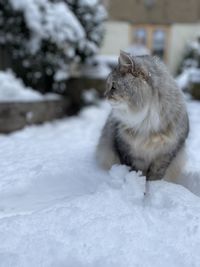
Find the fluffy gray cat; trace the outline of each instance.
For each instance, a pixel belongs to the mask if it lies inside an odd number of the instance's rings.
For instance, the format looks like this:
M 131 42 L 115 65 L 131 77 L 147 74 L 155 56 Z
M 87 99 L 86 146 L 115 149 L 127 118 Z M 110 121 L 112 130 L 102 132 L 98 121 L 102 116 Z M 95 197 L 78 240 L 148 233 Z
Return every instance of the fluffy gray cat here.
M 156 180 L 164 178 L 173 179 L 180 174 L 184 164 L 184 146 L 189 130 L 189 125 L 187 112 L 183 95 L 181 91 L 163 63 L 158 58 L 150 56 L 144 56 L 134 57 L 127 53 L 121 51 L 117 68 L 110 73 L 107 82 L 107 89 L 105 94 L 112 107 L 112 110 L 103 129 L 97 148 L 96 154 L 98 162 L 104 169 L 108 169 L 114 164 L 125 164 L 131 167 L 131 170 L 140 171 L 147 177 L 147 180 Z

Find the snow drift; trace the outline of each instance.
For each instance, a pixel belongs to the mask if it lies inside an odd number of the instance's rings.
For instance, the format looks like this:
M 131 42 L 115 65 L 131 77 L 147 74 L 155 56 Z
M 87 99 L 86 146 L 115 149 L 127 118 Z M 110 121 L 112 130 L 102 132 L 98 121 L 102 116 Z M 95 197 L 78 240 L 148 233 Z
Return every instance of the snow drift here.
M 182 185 L 177 185 L 161 181 L 145 184 L 145 178 L 141 177 L 140 173 L 130 172 L 126 166 L 113 166 L 109 173 L 100 170 L 94 161 L 94 151 L 100 132 L 109 110 L 107 104 L 103 103 L 98 107 L 92 107 L 82 112 L 79 117 L 55 122 L 38 127 L 30 127 L 9 136 L 0 136 L 1 161 L 0 188 L 0 266 L 20 266 L 93 267 L 131 267 L 135 266 L 174 267 L 198 267 L 200 263 L 200 199 Z M 200 104 L 195 102 L 190 102 L 188 106 L 191 120 L 191 134 L 188 141 L 189 149 L 189 161 L 185 171 L 186 177 L 179 181 L 198 195 L 200 194 L 199 173 L 200 169 L 198 148 L 200 148 L 199 126 Z

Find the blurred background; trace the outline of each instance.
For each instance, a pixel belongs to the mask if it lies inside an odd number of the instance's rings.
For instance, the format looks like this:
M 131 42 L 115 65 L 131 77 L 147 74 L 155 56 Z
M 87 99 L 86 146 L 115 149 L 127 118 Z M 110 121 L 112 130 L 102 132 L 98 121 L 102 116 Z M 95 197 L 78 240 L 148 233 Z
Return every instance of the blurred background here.
M 0 133 L 8 133 L 20 129 L 29 124 L 37 124 L 62 117 L 76 114 L 84 106 L 98 103 L 99 99 L 103 97 L 106 77 L 117 64 L 118 56 L 120 49 L 124 50 L 134 55 L 152 54 L 159 56 L 167 65 L 171 73 L 175 77 L 180 88 L 196 99 L 200 99 L 200 4 L 199 0 L 90 0 L 0 0 Z

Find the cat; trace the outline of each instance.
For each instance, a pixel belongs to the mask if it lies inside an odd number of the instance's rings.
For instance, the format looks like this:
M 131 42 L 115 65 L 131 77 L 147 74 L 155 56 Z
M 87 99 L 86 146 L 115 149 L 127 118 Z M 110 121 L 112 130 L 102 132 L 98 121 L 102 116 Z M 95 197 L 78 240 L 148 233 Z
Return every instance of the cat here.
M 130 166 L 131 170 L 140 171 L 149 180 L 159 180 L 168 176 L 170 180 L 176 178 L 181 172 L 184 166 L 185 158 L 185 141 L 189 132 L 189 121 L 183 94 L 172 77 L 164 64 L 157 57 L 148 55 L 144 56 L 133 56 L 128 53 L 121 51 L 119 57 L 118 66 L 110 74 L 107 80 L 107 87 L 105 95 L 112 107 L 111 112 L 102 131 L 96 151 L 96 158 L 101 167 L 105 169 L 110 169 L 113 164 L 123 164 Z

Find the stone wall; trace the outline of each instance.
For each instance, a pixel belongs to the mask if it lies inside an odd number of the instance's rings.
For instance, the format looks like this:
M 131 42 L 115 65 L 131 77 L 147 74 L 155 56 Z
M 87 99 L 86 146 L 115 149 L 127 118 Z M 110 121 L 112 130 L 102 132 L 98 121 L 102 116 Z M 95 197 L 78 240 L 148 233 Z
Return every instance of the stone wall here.
M 63 99 L 58 100 L 49 100 L 37 102 L 24 102 L 0 103 L 0 133 L 9 133 L 21 129 L 27 125 L 38 124 L 60 118 L 67 115 L 69 105 L 67 100 Z
M 84 105 L 83 96 L 84 91 L 92 89 L 95 89 L 97 92 L 99 97 L 103 97 L 104 91 L 105 91 L 105 87 L 106 79 L 94 78 L 80 77 L 76 77 L 78 78 L 72 78 L 67 81 L 67 84 L 66 97 L 70 99 L 70 105 L 69 109 L 71 114 L 76 113 L 80 108 L 80 107 Z

